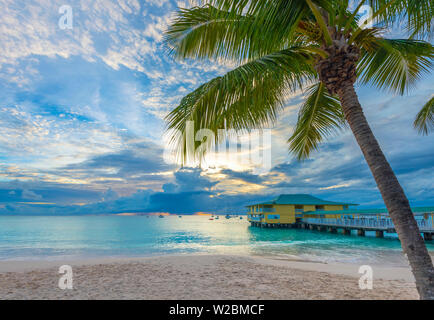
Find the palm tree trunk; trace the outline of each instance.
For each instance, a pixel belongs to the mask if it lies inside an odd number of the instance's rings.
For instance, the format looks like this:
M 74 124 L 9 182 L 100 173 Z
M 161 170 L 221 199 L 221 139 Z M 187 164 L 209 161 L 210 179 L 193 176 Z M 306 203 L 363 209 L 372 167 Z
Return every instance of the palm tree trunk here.
M 409 262 L 416 281 L 416 286 L 421 299 L 434 299 L 434 270 L 433 263 L 424 242 L 411 209 L 409 202 L 398 180 L 383 153 L 365 117 L 353 85 L 349 84 L 340 88 L 337 92 L 341 102 L 345 117 L 362 151 L 376 182 L 399 237 L 404 252 Z

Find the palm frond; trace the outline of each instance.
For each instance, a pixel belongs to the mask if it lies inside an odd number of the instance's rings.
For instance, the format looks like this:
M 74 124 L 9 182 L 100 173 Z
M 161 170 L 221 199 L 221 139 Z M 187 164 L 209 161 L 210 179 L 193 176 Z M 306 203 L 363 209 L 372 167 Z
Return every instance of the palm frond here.
M 274 122 L 278 111 L 282 108 L 285 95 L 294 90 L 315 77 L 310 53 L 304 49 L 293 47 L 293 48 L 280 51 L 247 63 L 229 72 L 224 76 L 215 78 L 201 86 L 190 94 L 183 98 L 179 106 L 169 113 L 166 119 L 168 123 L 168 129 L 172 131 L 171 142 L 178 152 L 178 158 L 185 162 L 187 156 L 191 159 L 196 158 L 195 150 L 187 150 L 186 139 L 186 128 L 188 120 L 194 122 L 194 136 L 200 129 L 210 129 L 215 135 L 215 143 L 219 143 L 218 129 L 233 129 L 237 131 L 247 131 L 253 128 L 262 128 L 269 124 Z M 208 148 L 212 147 L 211 143 Z
M 426 42 L 422 41 L 402 39 L 393 40 L 385 39 L 379 39 L 375 42 L 377 47 L 372 50 L 362 50 L 362 57 L 358 64 L 359 81 L 364 84 L 369 83 L 381 89 L 386 89 L 396 93 L 403 94 L 411 88 L 424 72 L 428 72 L 432 65 L 432 60 L 434 57 L 434 50 L 432 45 Z M 375 44 L 374 40 L 371 44 Z
M 418 128 L 419 133 L 427 135 L 427 134 L 433 130 L 434 130 L 434 97 L 432 97 L 424 106 L 419 113 L 418 113 L 414 122 L 414 126 L 417 130 Z
M 279 32 L 280 29 L 285 33 L 293 28 L 297 23 L 299 18 L 307 15 L 313 16 L 307 0 L 223 0 L 208 0 L 208 2 L 222 10 L 226 10 L 235 11 L 239 14 L 244 14 L 254 16 L 263 25 L 266 30 L 271 30 Z M 328 12 L 334 12 L 334 2 L 327 0 L 309 0 L 316 6 Z
M 332 39 L 329 31 L 327 27 L 328 18 L 327 16 L 327 20 L 322 14 L 321 9 L 312 2 L 312 0 L 305 0 L 307 4 L 308 4 L 311 11 L 315 18 L 316 22 L 321 30 L 324 42 L 328 45 L 332 45 Z
M 407 0 L 407 27 L 413 37 L 417 37 L 427 39 L 432 39 L 434 35 L 434 2 L 431 0 Z
M 389 24 L 396 22 L 398 18 L 403 16 L 406 6 L 407 0 L 362 0 L 363 4 L 369 5 L 372 9 L 373 13 L 378 19 L 384 23 Z
M 353 44 L 357 45 L 359 48 L 363 49 L 368 52 L 373 52 L 378 49 L 381 45 L 378 40 L 381 39 L 381 34 L 384 30 L 382 28 L 374 27 L 373 28 L 369 28 L 361 29 L 359 33 L 354 37 Z
M 279 1 L 275 0 L 268 4 L 264 1 L 253 1 L 249 3 L 245 1 L 212 1 L 204 6 L 187 9 L 180 9 L 176 18 L 165 33 L 165 42 L 170 49 L 172 54 L 177 58 L 226 59 L 242 63 L 288 47 L 297 24 L 307 11 L 303 1 Z M 293 6 L 289 4 L 298 4 Z
M 345 120 L 341 106 L 338 99 L 329 94 L 323 83 L 319 82 L 308 89 L 308 95 L 305 102 L 300 109 L 296 126 L 294 132 L 288 141 L 290 146 L 290 151 L 300 160 L 308 158 L 311 153 L 316 150 L 323 139 L 332 134 L 341 128 L 345 127 Z
M 434 32 L 433 17 L 434 19 L 434 2 L 431 0 L 368 0 L 367 2 L 373 9 L 374 13 L 378 13 L 378 19 L 383 25 L 392 27 L 404 25 L 413 37 L 417 36 L 424 39 L 431 38 Z

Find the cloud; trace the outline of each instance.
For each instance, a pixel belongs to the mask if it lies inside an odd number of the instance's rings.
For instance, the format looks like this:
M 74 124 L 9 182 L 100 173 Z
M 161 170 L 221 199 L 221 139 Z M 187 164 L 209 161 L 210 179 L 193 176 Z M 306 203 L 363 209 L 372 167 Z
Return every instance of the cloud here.
M 152 145 L 141 144 L 141 146 L 135 145 L 135 150 L 128 149 L 117 153 L 110 153 L 96 156 L 86 161 L 79 163 L 69 165 L 61 169 L 76 174 L 80 172 L 84 172 L 89 176 L 102 176 L 124 178 L 131 178 L 138 175 L 168 171 L 173 168 L 171 165 L 165 164 L 161 156 L 162 150 Z
M 30 190 L 23 190 L 21 195 L 23 199 L 30 200 L 42 200 L 42 196 Z
M 219 167 L 203 170 L 196 168 L 180 169 L 163 161 L 165 123 L 164 119 L 168 112 L 178 105 L 183 96 L 215 77 L 223 74 L 235 66 L 232 62 L 224 64 L 220 61 L 173 61 L 162 44 L 162 34 L 178 3 L 174 1 L 98 0 L 84 0 L 71 3 L 74 11 L 74 30 L 58 29 L 58 7 L 66 3 L 59 0 L 19 1 L 1 0 L 0 43 L 2 47 L 0 56 L 0 212 L 18 214 L 77 214 L 131 211 L 209 212 L 242 211 L 246 202 L 266 200 L 280 193 L 309 193 L 332 200 L 355 202 L 368 206 L 383 206 L 375 181 L 351 132 L 346 129 L 325 141 L 309 160 L 297 163 L 288 152 L 287 141 L 297 121 L 297 111 L 306 93 L 298 92 L 287 96 L 287 103 L 272 131 L 272 170 L 260 175 L 244 166 L 235 167 L 233 163 L 223 160 Z M 415 91 L 404 97 L 398 97 L 359 85 L 357 90 L 367 118 L 394 170 L 413 204 L 426 205 L 434 203 L 433 161 L 434 139 L 417 135 L 411 124 L 419 108 L 432 96 L 433 75 L 422 78 Z M 185 0 L 180 6 L 190 6 Z
M 236 171 L 229 169 L 224 169 L 220 171 L 220 173 L 225 175 L 227 179 L 238 179 L 248 183 L 261 184 L 267 181 L 266 176 L 261 176 L 252 172 L 253 171 Z
M 344 184 L 332 185 L 333 186 L 318 188 L 321 190 L 329 190 L 348 187 L 352 184 L 348 183 L 342 183 Z
M 178 192 L 195 191 L 210 191 L 219 182 L 213 181 L 205 175 L 202 175 L 202 170 L 198 168 L 184 168 L 175 172 L 174 175 L 176 188 L 175 188 Z
M 12 181 L 8 182 L 2 182 L 0 185 L 0 203 L 4 203 L 11 204 L 32 201 L 51 203 L 64 206 L 65 205 L 71 205 L 95 202 L 104 199 L 105 193 L 102 191 L 91 190 L 88 186 L 82 185 L 71 185 L 38 181 Z

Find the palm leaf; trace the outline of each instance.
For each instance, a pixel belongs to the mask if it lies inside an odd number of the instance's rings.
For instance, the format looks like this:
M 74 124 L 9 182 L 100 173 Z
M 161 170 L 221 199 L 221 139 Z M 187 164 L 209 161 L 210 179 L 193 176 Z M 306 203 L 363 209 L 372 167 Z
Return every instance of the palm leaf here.
M 357 45 L 360 48 L 368 52 L 374 52 L 380 48 L 381 46 L 381 42 L 380 44 L 379 39 L 381 39 L 381 34 L 384 30 L 382 28 L 374 27 L 372 28 L 366 28 L 361 30 L 355 36 L 353 40 L 353 44 Z
M 300 18 L 308 16 L 314 17 L 308 0 L 236 0 L 209 0 L 208 2 L 222 10 L 228 10 L 237 12 L 239 14 L 253 15 L 263 28 L 262 32 L 282 34 L 288 34 L 297 24 Z M 314 5 L 328 12 L 334 12 L 334 3 L 328 0 L 310 0 Z
M 424 106 L 420 112 L 418 113 L 414 123 L 415 128 L 418 129 L 419 133 L 425 134 L 427 135 L 430 131 L 434 129 L 434 97 L 432 97 Z
M 434 32 L 434 26 L 433 22 L 434 18 L 434 2 L 431 0 L 408 0 L 407 11 L 411 13 L 407 15 L 407 28 L 411 33 L 413 37 L 419 37 L 427 39 L 432 39 Z
M 280 51 L 247 63 L 229 72 L 224 76 L 215 78 L 200 87 L 182 99 L 180 105 L 167 115 L 168 128 L 171 132 L 171 142 L 176 149 L 179 159 L 185 162 L 187 158 L 196 159 L 195 150 L 187 150 L 186 132 L 188 120 L 194 122 L 194 135 L 200 129 L 208 129 L 215 133 L 215 143 L 219 142 L 220 137 L 218 133 L 218 129 L 233 129 L 237 131 L 244 131 L 255 128 L 262 128 L 275 121 L 278 112 L 283 106 L 285 95 L 296 90 L 305 82 L 314 78 L 315 74 L 312 65 L 310 53 L 304 49 L 293 47 L 293 48 Z M 211 141 L 209 141 L 208 149 L 212 147 Z
M 312 151 L 316 150 L 323 139 L 332 134 L 341 128 L 345 127 L 345 120 L 339 100 L 329 94 L 323 83 L 319 82 L 308 89 L 308 95 L 304 104 L 300 109 L 297 123 L 293 134 L 289 139 L 290 151 L 300 160 L 308 158 Z
M 201 7 L 194 7 L 190 9 L 180 9 L 176 18 L 165 33 L 165 41 L 174 56 L 181 59 L 190 58 L 197 58 L 228 59 L 242 63 L 288 47 L 298 22 L 307 10 L 303 3 L 293 6 L 288 5 L 294 3 L 298 1 L 273 1 L 265 7 L 265 2 L 252 3 L 248 10 L 244 1 L 235 2 L 231 1 L 231 5 L 222 1 L 214 1 L 217 7 L 208 4 Z
M 414 85 L 424 72 L 428 72 L 432 65 L 432 60 L 434 57 L 433 45 L 423 41 L 400 39 L 396 40 L 382 39 L 377 39 L 376 44 L 372 50 L 362 50 L 362 57 L 358 64 L 359 81 L 364 84 L 370 83 L 381 89 L 387 89 L 395 93 L 403 94 Z
M 434 14 L 434 2 L 431 0 L 369 0 L 365 2 L 373 8 L 374 13 L 378 13 L 378 20 L 386 26 L 392 27 L 396 25 L 400 26 L 404 24 L 413 37 L 417 36 L 425 38 L 432 38 L 434 30 L 433 20 Z

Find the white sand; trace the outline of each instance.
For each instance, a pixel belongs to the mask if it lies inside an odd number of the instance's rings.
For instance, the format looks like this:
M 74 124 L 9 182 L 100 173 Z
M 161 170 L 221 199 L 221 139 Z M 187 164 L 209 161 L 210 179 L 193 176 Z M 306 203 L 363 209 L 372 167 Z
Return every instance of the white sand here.
M 215 255 L 184 255 L 141 258 L 111 258 L 75 261 L 0 261 L 0 299 L 418 299 L 410 270 L 406 268 L 372 266 L 374 275 L 374 286 L 372 290 L 361 290 L 358 284 L 359 278 L 358 265 L 342 264 L 329 264 L 262 257 Z M 61 290 L 58 286 L 59 276 L 58 267 L 66 263 L 73 267 L 73 290 Z

